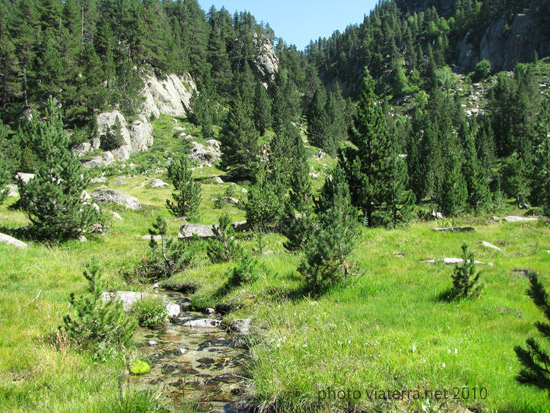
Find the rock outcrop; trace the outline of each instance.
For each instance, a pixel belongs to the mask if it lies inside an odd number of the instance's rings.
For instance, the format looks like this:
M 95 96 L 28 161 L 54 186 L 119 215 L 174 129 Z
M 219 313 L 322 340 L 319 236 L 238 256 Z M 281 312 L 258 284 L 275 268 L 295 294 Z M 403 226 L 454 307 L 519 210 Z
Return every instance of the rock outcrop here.
M 279 67 L 279 59 L 275 53 L 273 43 L 265 36 L 259 36 L 256 35 L 254 40 L 260 52 L 253 64 L 254 71 L 261 81 L 266 85 L 274 80 Z
M 195 235 L 201 239 L 212 238 L 214 237 L 214 233 L 213 233 L 211 225 L 190 224 L 186 224 L 181 227 L 178 237 L 180 239 L 192 239 Z
M 194 141 L 192 143 L 192 147 L 189 159 L 198 161 L 202 163 L 206 163 L 209 167 L 210 166 L 221 159 L 221 155 L 220 144 L 217 140 L 211 139 L 206 142 L 206 146 Z
M 117 119 L 120 126 L 120 133 L 123 139 L 123 144 L 118 148 L 104 152 L 102 156 L 97 156 L 84 163 L 84 167 L 95 167 L 108 165 L 116 160 L 124 161 L 128 159 L 131 154 L 146 151 L 153 145 L 153 127 L 150 121 L 151 117 L 158 117 L 162 114 L 177 116 L 187 116 L 190 110 L 190 101 L 193 91 L 197 88 L 191 76 L 180 76 L 173 74 L 169 74 L 163 80 L 154 75 L 144 78 L 145 85 L 143 91 L 144 101 L 142 110 L 137 119 L 129 123 L 118 110 L 100 113 L 96 118 L 97 126 L 97 136 L 90 143 L 86 142 L 76 146 L 73 150 L 80 157 L 91 150 L 99 149 L 102 141 L 107 134 L 114 132 Z
M 143 109 L 143 113 L 148 119 L 151 115 L 158 117 L 162 114 L 177 116 L 187 116 L 190 110 L 190 100 L 193 92 L 196 88 L 194 80 L 189 76 L 179 76 L 175 74 L 169 74 L 163 80 L 155 76 L 151 76 L 144 79 L 145 86 L 143 94 L 145 98 Z

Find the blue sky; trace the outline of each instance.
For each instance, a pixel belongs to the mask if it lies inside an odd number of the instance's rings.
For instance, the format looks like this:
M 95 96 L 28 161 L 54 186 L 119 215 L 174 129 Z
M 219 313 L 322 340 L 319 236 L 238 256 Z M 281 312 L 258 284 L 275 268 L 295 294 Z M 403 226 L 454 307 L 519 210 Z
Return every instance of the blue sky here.
M 298 49 L 303 50 L 310 40 L 315 40 L 321 37 L 329 37 L 335 30 L 344 31 L 348 25 L 362 22 L 365 14 L 368 15 L 377 3 L 377 0 L 286 0 L 271 1 L 259 0 L 199 0 L 202 9 L 207 12 L 213 4 L 218 11 L 223 6 L 232 14 L 236 11 L 248 11 L 260 22 L 268 23 L 275 32 L 276 36 L 282 38 L 288 44 L 295 44 Z

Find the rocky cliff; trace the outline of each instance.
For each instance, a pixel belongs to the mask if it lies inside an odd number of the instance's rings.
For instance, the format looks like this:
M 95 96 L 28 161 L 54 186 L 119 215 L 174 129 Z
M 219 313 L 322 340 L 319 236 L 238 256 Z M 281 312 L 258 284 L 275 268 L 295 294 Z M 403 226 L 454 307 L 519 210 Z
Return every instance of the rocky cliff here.
M 120 133 L 123 143 L 120 147 L 113 150 L 103 152 L 101 156 L 97 156 L 86 162 L 83 166 L 92 167 L 107 165 L 116 160 L 127 160 L 131 154 L 148 150 L 153 144 L 151 117 L 157 117 L 161 114 L 176 116 L 187 116 L 190 110 L 190 100 L 193 92 L 196 88 L 194 81 L 189 75 L 181 76 L 170 74 L 162 78 L 153 75 L 144 79 L 145 85 L 143 91 L 144 101 L 142 109 L 137 119 L 129 123 L 118 110 L 100 113 L 96 118 L 97 128 L 97 136 L 89 143 L 83 143 L 74 148 L 75 152 L 81 156 L 90 151 L 100 149 L 102 142 L 109 133 Z M 117 120 L 121 130 L 115 132 Z

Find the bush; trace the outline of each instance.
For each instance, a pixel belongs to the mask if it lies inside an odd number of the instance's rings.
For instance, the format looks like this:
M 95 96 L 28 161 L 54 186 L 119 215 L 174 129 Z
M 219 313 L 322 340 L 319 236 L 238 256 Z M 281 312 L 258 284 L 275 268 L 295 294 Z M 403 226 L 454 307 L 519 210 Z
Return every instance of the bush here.
M 216 263 L 229 261 L 233 259 L 242 252 L 242 249 L 235 239 L 234 237 L 235 233 L 231 219 L 228 214 L 224 214 L 219 217 L 219 225 L 213 225 L 212 228 L 214 234 L 214 238 L 209 240 L 207 250 L 207 254 L 212 263 Z
M 112 150 L 116 149 L 120 147 L 125 144 L 123 136 L 121 132 L 121 124 L 118 117 L 115 119 L 115 123 L 112 128 L 109 128 L 109 130 L 106 134 L 101 136 L 101 149 L 106 150 Z
M 485 79 L 490 75 L 492 70 L 491 65 L 491 64 L 488 60 L 484 59 L 477 63 L 473 71 L 470 75 L 471 78 L 473 82 L 479 82 Z
M 261 269 L 259 266 L 258 261 L 249 253 L 244 253 L 235 267 L 231 268 L 227 273 L 229 277 L 227 284 L 233 287 L 237 287 L 241 285 L 246 283 L 246 284 L 254 282 L 259 276 Z
M 165 324 L 168 316 L 167 314 L 166 307 L 160 298 L 146 298 L 141 300 L 136 301 L 132 307 L 132 312 L 135 316 L 140 326 L 148 328 L 161 326 Z
M 103 268 L 95 256 L 84 272 L 84 276 L 89 282 L 87 295 L 77 297 L 72 292 L 69 300 L 73 310 L 73 316 L 67 315 L 63 317 L 65 331 L 69 337 L 80 349 L 92 351 L 94 358 L 102 358 L 111 352 L 126 348 L 131 342 L 134 334 L 135 324 L 132 319 L 127 316 L 120 301 L 114 299 L 103 301 L 102 294 L 107 288 L 101 278 Z
M 482 286 L 479 282 L 481 272 L 475 274 L 476 268 L 475 263 L 474 254 L 468 251 L 468 246 L 465 242 L 462 246 L 462 254 L 463 264 L 457 264 L 454 269 L 454 272 L 452 276 L 453 284 L 452 295 L 456 298 L 462 298 L 473 297 L 479 295 Z
M 547 368 L 550 363 L 550 357 L 547 351 L 542 348 L 534 338 L 526 339 L 527 349 L 517 346 L 513 348 L 520 362 L 523 367 L 515 378 L 519 383 L 533 386 L 548 392 L 550 398 L 550 373 Z M 550 321 L 550 305 L 547 293 L 543 285 L 539 282 L 537 274 L 530 271 L 527 275 L 530 282 L 530 287 L 527 291 L 527 295 L 531 298 L 536 306 L 543 312 L 546 319 Z M 547 322 L 536 322 L 535 326 L 546 340 L 550 339 L 550 324 Z
M 134 275 L 140 281 L 145 282 L 156 281 L 168 278 L 177 272 L 182 270 L 190 264 L 192 259 L 192 253 L 186 249 L 187 245 L 185 242 L 170 238 L 166 238 L 167 232 L 167 227 L 166 220 L 160 216 L 157 216 L 156 220 L 153 224 L 153 229 L 148 229 L 151 236 L 149 244 L 150 248 L 147 255 L 138 266 L 135 271 Z M 153 237 L 160 234 L 160 242 L 155 241 Z

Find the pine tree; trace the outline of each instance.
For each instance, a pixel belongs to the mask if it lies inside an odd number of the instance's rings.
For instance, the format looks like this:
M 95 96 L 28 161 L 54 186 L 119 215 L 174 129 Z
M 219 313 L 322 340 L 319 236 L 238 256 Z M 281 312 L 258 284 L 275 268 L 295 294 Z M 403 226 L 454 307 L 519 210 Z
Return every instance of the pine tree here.
M 479 295 L 480 289 L 483 287 L 479 283 L 481 272 L 476 273 L 475 259 L 473 253 L 469 252 L 467 244 L 465 242 L 462 246 L 462 257 L 463 263 L 455 266 L 452 277 L 453 285 L 453 289 L 452 293 L 455 298 L 466 298 Z
M 327 101 L 327 97 L 325 89 L 322 84 L 318 84 L 309 107 L 308 107 L 306 115 L 308 123 L 308 130 L 309 140 L 314 146 L 323 147 L 323 136 L 328 132 L 326 129 L 328 121 L 327 123 L 325 108 Z
M 76 297 L 72 292 L 69 301 L 73 309 L 74 316 L 68 315 L 63 316 L 64 327 L 68 335 L 81 349 L 90 350 L 96 358 L 101 358 L 114 349 L 119 350 L 127 348 L 133 337 L 135 326 L 135 322 L 125 314 L 121 300 L 115 299 L 103 301 L 103 294 L 108 288 L 101 278 L 103 270 L 102 266 L 94 256 L 84 272 L 84 276 L 88 282 L 88 295 Z
M 265 232 L 267 228 L 271 227 L 278 223 L 281 214 L 284 206 L 284 201 L 280 195 L 280 189 L 276 187 L 280 184 L 269 179 L 269 172 L 267 162 L 261 160 L 256 168 L 255 183 L 250 189 L 247 195 L 247 202 L 245 203 L 246 219 L 248 225 L 261 233 Z
M 253 171 L 259 151 L 258 136 L 250 116 L 250 109 L 239 95 L 233 101 L 226 121 L 220 134 L 221 152 L 222 150 L 221 163 L 221 167 L 227 171 L 232 178 L 249 179 L 254 176 Z
M 304 257 L 298 269 L 300 273 L 306 277 L 309 287 L 313 291 L 317 291 L 325 284 L 337 281 L 349 273 L 349 265 L 346 257 L 352 252 L 355 240 L 358 236 L 357 225 L 357 212 L 352 205 L 344 171 L 338 165 L 323 187 L 317 206 L 318 214 L 318 225 L 309 226 L 310 233 L 307 240 Z
M 218 219 L 218 225 L 213 225 L 212 230 L 214 234 L 214 238 L 209 240 L 207 251 L 208 256 L 213 263 L 225 262 L 236 258 L 242 251 L 242 249 L 235 239 L 235 231 L 233 227 L 231 218 L 226 214 L 222 214 Z
M 21 198 L 21 206 L 26 213 L 32 224 L 31 230 L 36 238 L 50 241 L 65 241 L 96 230 L 98 225 L 101 227 L 105 221 L 101 211 L 97 206 L 88 203 L 83 199 L 82 194 L 89 182 L 89 178 L 83 169 L 79 160 L 69 149 L 69 139 L 63 128 L 62 120 L 55 106 L 54 101 L 50 97 L 47 107 L 45 120 L 39 123 L 33 118 L 30 125 L 25 131 L 34 153 L 40 157 L 41 163 L 35 177 L 26 184 L 19 180 L 18 185 Z
M 458 154 L 453 151 L 449 155 L 447 162 L 447 172 L 444 179 L 438 199 L 438 203 L 446 215 L 453 216 L 463 209 L 468 197 L 467 189 L 463 174 L 462 173 L 462 164 Z
M 550 357 L 547 351 L 533 337 L 526 340 L 527 349 L 517 345 L 514 348 L 516 355 L 521 364 L 522 368 L 516 378 L 519 383 L 535 387 L 539 389 L 547 392 L 550 398 L 550 373 L 548 369 L 550 362 Z M 531 272 L 528 275 L 530 287 L 527 291 L 527 295 L 531 298 L 539 310 L 543 312 L 546 320 L 550 320 L 550 304 L 546 290 L 538 278 L 537 273 Z M 547 322 L 536 322 L 535 326 L 545 339 L 550 339 L 550 324 Z
M 482 210 L 488 206 L 490 199 L 490 192 L 484 169 L 479 162 L 475 145 L 473 134 L 468 130 L 464 131 L 465 137 L 465 160 L 462 167 L 463 175 L 466 181 L 467 195 L 467 203 L 474 211 Z
M 374 81 L 366 69 L 354 124 L 352 141 L 358 149 L 348 148 L 340 154 L 340 161 L 346 173 L 354 205 L 362 209 L 364 216 L 364 220 L 369 226 L 386 225 L 392 224 L 392 216 L 397 219 L 400 201 L 410 203 L 410 198 L 405 192 L 405 185 L 407 178 L 401 161 L 395 158 L 399 155 L 396 148 L 396 137 L 389 133 L 385 118 L 380 106 L 376 104 L 376 96 L 374 92 Z
M 271 106 L 271 102 L 268 96 L 267 91 L 263 84 L 260 82 L 256 82 L 256 86 L 255 91 L 253 108 L 254 112 L 254 118 L 255 126 L 262 137 L 265 134 L 266 130 L 270 128 L 272 125 Z
M 179 217 L 183 216 L 192 221 L 198 218 L 199 207 L 201 200 L 201 183 L 193 181 L 190 163 L 186 156 L 182 156 L 174 159 L 168 168 L 168 176 L 174 186 L 175 190 L 172 195 L 174 202 L 167 200 L 167 206 L 169 210 L 174 216 Z
M 9 193 L 9 189 L 7 188 L 7 184 L 10 178 L 10 171 L 8 170 L 7 163 L 4 159 L 4 155 L 0 153 L 0 205 L 5 201 Z
M 533 189 L 533 199 L 535 204 L 543 207 L 545 215 L 550 215 L 550 98 L 545 98 L 536 130 L 534 164 L 533 172 L 531 180 Z

